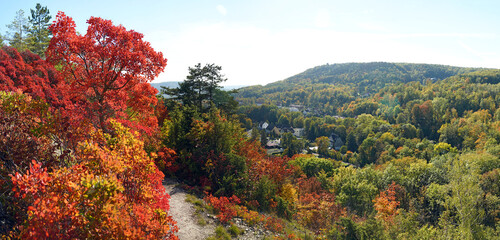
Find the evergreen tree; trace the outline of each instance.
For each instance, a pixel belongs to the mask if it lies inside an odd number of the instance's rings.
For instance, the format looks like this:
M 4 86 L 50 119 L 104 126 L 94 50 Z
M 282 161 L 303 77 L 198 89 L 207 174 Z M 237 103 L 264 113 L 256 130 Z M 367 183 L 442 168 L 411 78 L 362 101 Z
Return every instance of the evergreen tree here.
M 162 94 L 168 95 L 170 99 L 181 102 L 183 105 L 194 106 L 198 111 L 202 112 L 206 109 L 205 105 L 209 107 L 213 104 L 218 107 L 229 113 L 234 112 L 236 108 L 237 103 L 229 93 L 221 90 L 221 86 L 219 84 L 227 80 L 220 72 L 222 68 L 214 64 L 206 64 L 203 68 L 199 62 L 198 64 L 193 67 L 189 67 L 189 74 L 186 78 L 186 80 L 179 84 L 179 88 L 172 88 L 162 87 Z
M 7 40 L 9 41 L 9 45 L 12 47 L 16 48 L 19 52 L 23 51 L 27 49 L 26 37 L 26 33 L 28 29 L 28 21 L 26 17 L 24 15 L 24 10 L 20 10 L 16 12 L 16 15 L 14 19 L 11 23 L 12 24 L 5 25 L 7 26 L 9 30 L 7 33 Z
M 49 44 L 50 40 L 51 33 L 49 29 L 51 17 L 50 12 L 47 7 L 42 7 L 40 3 L 37 3 L 35 10 L 31 9 L 31 16 L 27 18 L 29 19 L 28 40 L 28 48 L 34 53 L 38 55 L 43 58 L 45 57 L 45 51 Z

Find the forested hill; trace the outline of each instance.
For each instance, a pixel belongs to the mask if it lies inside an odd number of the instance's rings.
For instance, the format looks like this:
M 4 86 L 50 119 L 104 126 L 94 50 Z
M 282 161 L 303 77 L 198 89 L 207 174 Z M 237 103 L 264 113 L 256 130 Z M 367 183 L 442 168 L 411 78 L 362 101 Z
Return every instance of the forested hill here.
M 452 76 L 470 73 L 476 71 L 485 71 L 485 69 L 456 67 L 442 65 L 399 63 L 372 62 L 370 63 L 348 63 L 318 66 L 307 70 L 290 78 L 263 86 L 252 86 L 240 89 L 235 98 L 244 104 L 261 103 L 267 103 L 285 106 L 296 104 L 311 108 L 320 108 L 327 111 L 326 113 L 333 114 L 337 114 L 337 108 L 360 97 L 368 97 L 386 86 L 417 81 L 423 84 L 427 81 L 436 81 L 445 79 Z M 328 109 L 324 109 L 326 104 Z
M 318 66 L 307 70 L 285 80 L 282 82 L 287 84 L 294 83 L 317 83 L 340 84 L 358 84 L 364 82 L 376 84 L 378 83 L 383 84 L 416 81 L 420 81 L 426 79 L 444 79 L 451 76 L 463 73 L 474 71 L 479 69 L 447 66 L 443 65 L 420 64 L 400 63 L 374 62 L 368 63 L 348 63 Z

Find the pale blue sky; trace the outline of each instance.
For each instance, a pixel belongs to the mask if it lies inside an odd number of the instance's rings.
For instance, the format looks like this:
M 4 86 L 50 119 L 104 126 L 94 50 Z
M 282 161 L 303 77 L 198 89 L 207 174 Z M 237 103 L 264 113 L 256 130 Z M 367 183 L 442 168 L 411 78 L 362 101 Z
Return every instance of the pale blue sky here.
M 229 80 L 225 85 L 244 85 L 263 84 L 284 79 L 314 66 L 331 63 L 382 61 L 395 62 L 428 63 L 474 67 L 500 68 L 500 1 L 472 0 L 468 1 L 438 0 L 403 1 L 399 0 L 301 1 L 267 0 L 239 1 L 219 0 L 178 1 L 130 0 L 113 1 L 101 0 L 76 1 L 62 0 L 30 1 L 26 0 L 0 0 L 0 33 L 5 33 L 17 10 L 22 9 L 29 15 L 29 8 L 34 8 L 37 2 L 49 8 L 53 16 L 59 11 L 63 11 L 74 19 L 80 32 L 84 33 L 87 27 L 85 21 L 91 16 L 101 17 L 142 33 L 155 49 L 163 52 L 168 60 L 167 68 L 156 81 L 182 81 L 187 74 L 187 68 L 198 63 L 214 63 L 223 67 L 223 72 Z

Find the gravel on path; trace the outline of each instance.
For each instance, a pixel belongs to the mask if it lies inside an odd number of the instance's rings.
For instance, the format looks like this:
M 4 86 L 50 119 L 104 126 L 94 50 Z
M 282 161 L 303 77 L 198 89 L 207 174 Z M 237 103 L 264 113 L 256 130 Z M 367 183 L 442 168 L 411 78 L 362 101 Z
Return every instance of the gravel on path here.
M 187 195 L 186 191 L 178 186 L 178 182 L 172 179 L 165 179 L 163 184 L 167 192 L 170 196 L 170 211 L 169 213 L 177 223 L 179 230 L 177 234 L 180 240 L 202 240 L 214 234 L 215 228 L 215 224 L 210 222 L 206 226 L 201 226 L 197 224 L 197 220 L 195 216 L 195 209 L 191 203 L 185 201 Z

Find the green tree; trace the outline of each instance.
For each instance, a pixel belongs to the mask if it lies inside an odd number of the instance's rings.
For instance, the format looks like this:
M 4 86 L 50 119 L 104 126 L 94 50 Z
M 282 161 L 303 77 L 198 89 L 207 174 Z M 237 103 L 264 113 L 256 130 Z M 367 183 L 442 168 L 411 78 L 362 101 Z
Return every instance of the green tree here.
M 26 35 L 28 28 L 28 20 L 24 15 L 24 10 L 20 10 L 16 12 L 16 15 L 14 19 L 11 23 L 12 24 L 5 25 L 7 26 L 9 30 L 7 33 L 7 37 L 10 46 L 15 48 L 20 52 L 21 52 L 27 49 L 27 45 L 26 41 L 27 37 Z
M 296 154 L 301 153 L 302 149 L 304 149 L 305 145 L 304 141 L 300 139 L 297 139 L 293 134 L 288 132 L 288 133 L 283 134 L 282 139 L 281 137 L 281 142 L 283 149 L 285 149 L 283 153 L 284 156 L 292 157 Z
M 456 215 L 460 234 L 463 239 L 481 239 L 481 222 L 485 211 L 478 206 L 483 196 L 483 192 L 479 184 L 479 180 L 480 178 L 478 165 L 473 162 L 476 159 L 469 159 L 470 155 L 460 157 L 453 162 L 450 173 L 450 181 L 449 186 L 451 194 L 446 201 L 451 208 L 456 211 Z
M 200 112 L 204 112 L 205 106 L 211 107 L 212 103 L 222 105 L 229 103 L 230 107 L 234 108 L 235 101 L 230 95 L 221 93 L 219 84 L 227 80 L 220 72 L 222 68 L 214 64 L 206 64 L 203 68 L 199 62 L 193 67 L 189 67 L 189 74 L 186 78 L 186 80 L 179 84 L 179 88 L 170 88 L 162 87 L 162 94 L 168 95 L 171 99 L 182 102 L 182 104 L 196 107 Z
M 263 128 L 260 132 L 260 141 L 262 146 L 265 146 L 266 145 L 268 141 L 266 132 Z
M 260 142 L 261 137 L 260 132 L 257 127 L 254 126 L 251 130 L 250 138 L 252 141 L 259 140 Z
M 377 187 L 380 179 L 379 173 L 371 168 L 367 167 L 360 169 L 349 166 L 350 167 L 341 167 L 337 169 L 333 179 L 334 187 L 338 202 L 352 211 L 361 216 L 369 214 L 373 211 L 373 204 L 372 200 L 375 198 L 379 191 Z
M 187 106 L 173 105 L 169 112 L 169 118 L 166 119 L 162 128 L 162 137 L 164 145 L 177 151 L 184 149 L 188 149 L 192 147 L 189 142 L 186 136 L 191 129 L 194 120 L 200 119 L 199 113 L 192 107 Z
M 203 115 L 204 120 L 193 120 L 192 127 L 186 137 L 190 142 L 190 148 L 184 150 L 184 152 L 189 152 L 189 157 L 185 159 L 193 174 L 191 177 L 201 177 L 205 176 L 209 179 L 220 194 L 232 195 L 236 189 L 244 189 L 240 186 L 244 184 L 246 164 L 245 159 L 237 155 L 235 151 L 236 145 L 242 142 L 244 133 L 238 122 L 227 118 L 217 108 L 212 108 L 209 112 Z
M 347 136 L 346 145 L 348 150 L 352 152 L 353 152 L 357 151 L 358 147 L 355 136 L 353 132 L 350 132 Z
M 322 136 L 323 137 L 318 137 L 315 142 L 316 142 L 318 149 L 318 154 L 322 155 L 320 156 L 328 157 L 329 155 L 328 150 L 330 145 L 330 141 L 328 137 Z
M 442 125 L 438 132 L 440 134 L 439 141 L 442 142 L 450 144 L 455 147 L 460 148 L 461 148 L 463 140 L 464 140 L 460 132 L 459 131 L 458 121 L 454 121 L 451 123 L 449 123 Z
M 297 166 L 309 177 L 316 177 L 322 172 L 328 177 L 332 176 L 334 169 L 334 168 L 338 167 L 336 166 L 335 162 L 328 159 L 314 157 L 306 156 L 302 156 L 296 158 L 292 161 L 290 163 Z
M 213 99 L 213 104 L 219 109 L 223 111 L 228 115 L 232 115 L 236 113 L 238 108 L 238 102 L 233 99 L 235 98 L 231 95 L 237 92 L 236 90 L 226 91 L 225 91 L 221 89 L 215 89 Z
M 367 137 L 362 143 L 359 147 L 358 149 L 359 155 L 359 161 L 358 161 L 361 167 L 365 166 L 367 164 L 375 163 L 379 155 L 377 149 L 378 142 L 373 138 L 371 137 Z
M 290 117 L 284 114 L 280 116 L 278 120 L 278 125 L 280 125 L 284 127 L 290 126 L 291 124 Z
M 37 3 L 35 10 L 31 9 L 31 15 L 28 19 L 29 23 L 29 27 L 27 30 L 28 36 L 27 34 L 28 48 L 29 50 L 43 58 L 45 57 L 45 51 L 49 45 L 51 33 L 49 29 L 51 16 L 49 11 L 47 7 L 42 7 L 40 3 Z

